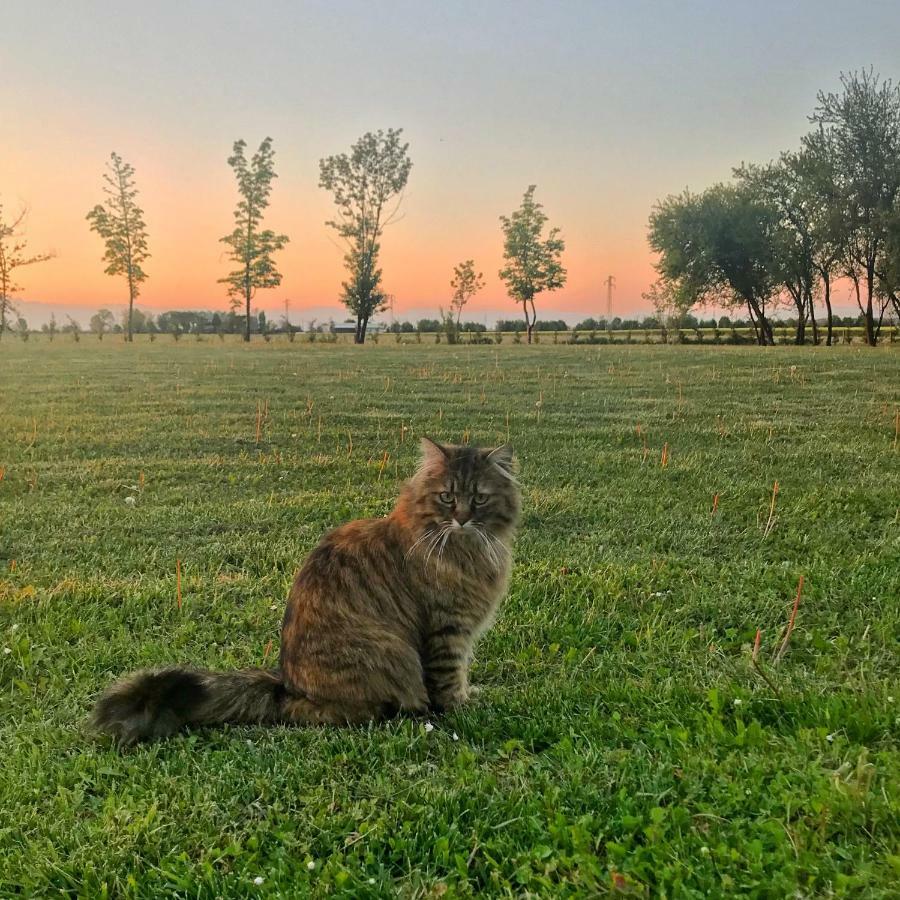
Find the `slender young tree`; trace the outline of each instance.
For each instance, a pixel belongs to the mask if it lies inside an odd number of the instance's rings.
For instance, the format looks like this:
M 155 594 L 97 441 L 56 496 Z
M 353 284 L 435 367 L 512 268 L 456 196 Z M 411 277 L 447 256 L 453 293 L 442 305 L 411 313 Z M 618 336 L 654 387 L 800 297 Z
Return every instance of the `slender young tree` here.
M 137 204 L 138 191 L 135 185 L 134 168 L 113 151 L 104 174 L 106 200 L 101 204 L 96 205 L 87 215 L 90 226 L 105 242 L 104 260 L 107 264 L 105 273 L 114 276 L 124 275 L 127 282 L 129 298 L 127 319 L 125 331 L 127 341 L 133 341 L 133 313 L 134 303 L 147 276 L 142 266 L 149 256 L 147 234 L 143 211 Z
M 473 297 L 483 289 L 485 285 L 483 273 L 475 271 L 474 260 L 470 259 L 455 266 L 454 273 L 450 286 L 453 292 L 451 303 L 451 312 L 455 314 L 455 328 L 459 331 L 461 314 L 464 307 Z
M 536 185 L 530 185 L 525 192 L 521 206 L 509 216 L 500 216 L 504 240 L 504 258 L 507 264 L 499 271 L 499 276 L 506 284 L 509 295 L 516 302 L 522 305 L 527 331 L 527 342 L 531 344 L 536 315 L 534 299 L 538 293 L 556 290 L 565 284 L 567 273 L 561 262 L 561 256 L 566 246 L 557 227 L 551 228 L 546 238 L 541 237 L 547 218 L 541 204 L 534 199 Z
M 0 340 L 6 330 L 11 329 L 12 315 L 17 313 L 13 295 L 21 289 L 14 279 L 16 269 L 52 259 L 52 254 L 27 255 L 27 243 L 23 233 L 27 212 L 27 207 L 21 210 L 9 220 L 5 218 L 2 203 L 0 203 Z
M 385 227 L 398 219 L 403 194 L 412 165 L 408 152 L 409 143 L 401 143 L 402 128 L 365 134 L 352 146 L 349 154 L 344 153 L 320 159 L 320 187 L 331 192 L 338 211 L 338 218 L 325 223 L 336 231 L 346 247 L 344 260 L 349 277 L 342 284 L 342 301 L 356 317 L 355 343 L 364 343 L 370 317 L 385 307 L 388 298 L 381 284 L 382 272 L 378 265 L 381 238 Z
M 235 174 L 240 197 L 234 213 L 235 229 L 219 240 L 228 246 L 228 258 L 238 266 L 218 283 L 228 284 L 228 294 L 232 311 L 244 307 L 245 328 L 243 341 L 250 341 L 251 327 L 251 303 L 258 289 L 267 289 L 280 286 L 282 278 L 275 265 L 273 254 L 282 249 L 290 241 L 287 236 L 262 227 L 263 214 L 268 206 L 272 182 L 277 176 L 274 170 L 274 155 L 271 138 L 266 137 L 250 160 L 245 156 L 246 142 L 240 139 L 233 144 L 233 152 L 228 161 Z

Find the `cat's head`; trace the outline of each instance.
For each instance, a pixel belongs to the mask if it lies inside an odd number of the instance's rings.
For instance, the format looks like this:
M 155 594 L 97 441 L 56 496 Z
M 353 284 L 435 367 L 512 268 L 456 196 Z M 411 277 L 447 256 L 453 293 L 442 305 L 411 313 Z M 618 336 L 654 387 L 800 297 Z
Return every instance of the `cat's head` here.
M 446 526 L 452 529 L 472 530 L 482 528 L 498 536 L 509 534 L 515 527 L 520 511 L 520 491 L 515 475 L 516 460 L 508 444 L 493 448 L 481 448 L 440 444 L 428 438 L 422 438 L 422 463 L 406 490 L 409 511 L 413 514 L 419 527 Z

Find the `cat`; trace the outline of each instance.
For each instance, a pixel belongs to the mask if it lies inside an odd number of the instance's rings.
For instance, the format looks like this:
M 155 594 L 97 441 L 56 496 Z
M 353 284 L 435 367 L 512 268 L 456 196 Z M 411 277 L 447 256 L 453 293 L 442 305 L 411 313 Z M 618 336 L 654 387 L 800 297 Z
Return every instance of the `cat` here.
M 491 623 L 507 587 L 511 561 L 511 547 L 520 512 L 520 493 L 514 455 L 508 444 L 491 449 L 444 445 L 423 437 L 420 467 L 403 487 L 392 513 L 383 518 L 352 521 L 324 535 L 294 579 L 282 625 L 279 669 L 217 672 L 181 667 L 137 672 L 111 685 L 97 701 L 92 716 L 92 726 L 124 745 L 166 737 L 184 728 L 224 723 L 357 724 L 401 714 L 419 715 L 465 704 L 472 691 L 467 679 L 474 642 Z

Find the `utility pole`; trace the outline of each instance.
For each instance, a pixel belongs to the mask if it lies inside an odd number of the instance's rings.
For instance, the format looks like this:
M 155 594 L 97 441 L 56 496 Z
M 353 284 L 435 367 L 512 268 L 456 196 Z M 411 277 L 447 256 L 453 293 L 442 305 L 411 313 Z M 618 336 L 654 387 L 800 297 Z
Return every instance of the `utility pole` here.
M 609 275 L 604 283 L 607 288 L 607 296 L 606 313 L 607 323 L 611 322 L 612 318 L 612 296 L 615 285 L 615 278 L 613 275 Z
M 290 301 L 287 297 L 284 300 L 285 315 L 284 313 L 285 323 L 286 326 L 289 330 L 290 326 L 289 311 Z

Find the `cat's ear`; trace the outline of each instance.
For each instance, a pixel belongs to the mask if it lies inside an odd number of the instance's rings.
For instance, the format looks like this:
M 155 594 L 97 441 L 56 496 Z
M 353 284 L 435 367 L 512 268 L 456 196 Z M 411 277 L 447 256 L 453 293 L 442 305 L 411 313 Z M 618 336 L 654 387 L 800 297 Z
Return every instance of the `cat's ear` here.
M 426 436 L 422 436 L 420 443 L 422 455 L 422 465 L 438 462 L 444 463 L 449 457 L 448 451 L 445 447 Z
M 516 469 L 516 460 L 513 449 L 509 444 L 504 444 L 485 451 L 485 459 L 496 465 L 501 472 L 512 480 Z

